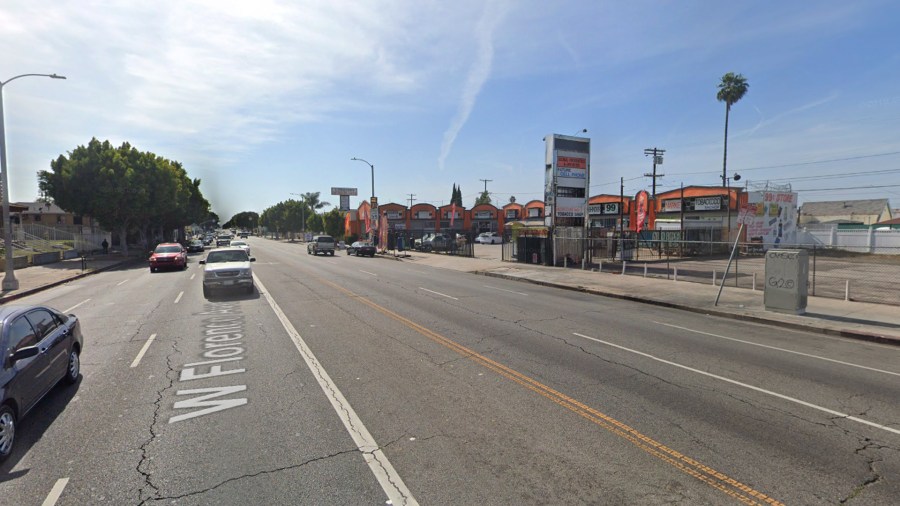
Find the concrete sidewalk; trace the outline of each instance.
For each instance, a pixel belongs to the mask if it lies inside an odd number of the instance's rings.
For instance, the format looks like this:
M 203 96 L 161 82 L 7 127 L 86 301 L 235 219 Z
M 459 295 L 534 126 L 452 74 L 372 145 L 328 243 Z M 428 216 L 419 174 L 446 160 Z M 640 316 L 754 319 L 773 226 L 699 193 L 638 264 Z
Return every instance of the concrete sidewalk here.
M 764 308 L 763 291 L 725 286 L 718 304 L 714 304 L 720 287 L 708 284 L 629 275 L 585 271 L 574 268 L 547 267 L 538 265 L 503 262 L 492 256 L 470 258 L 412 251 L 398 257 L 384 256 L 402 261 L 566 289 L 669 307 L 704 314 L 775 325 L 787 328 L 810 331 L 896 345 L 900 345 L 900 308 L 889 305 L 847 301 L 821 297 L 808 297 L 807 312 L 803 315 L 784 314 L 768 311 Z
M 133 257 L 124 257 L 120 255 L 95 255 L 86 257 L 84 263 L 80 257 L 50 264 L 27 267 L 15 270 L 15 277 L 19 283 L 19 289 L 11 291 L 0 292 L 0 304 L 6 304 L 21 298 L 49 288 L 54 287 L 93 274 L 114 268 L 123 265 L 136 265 L 139 260 Z M 4 276 L 1 271 L 0 276 Z

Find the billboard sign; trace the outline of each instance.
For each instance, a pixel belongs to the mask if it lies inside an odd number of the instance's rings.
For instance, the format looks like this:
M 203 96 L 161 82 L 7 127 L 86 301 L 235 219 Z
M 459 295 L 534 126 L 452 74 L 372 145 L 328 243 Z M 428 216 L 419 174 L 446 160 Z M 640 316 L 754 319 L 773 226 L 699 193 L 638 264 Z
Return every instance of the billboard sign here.
M 718 197 L 698 197 L 694 199 L 694 207 L 693 205 L 695 211 L 712 211 L 721 209 L 722 198 L 717 196 Z
M 343 211 L 349 211 L 350 209 L 350 195 L 340 195 L 340 210 Z
M 744 224 L 747 230 L 747 239 L 752 242 L 761 242 L 765 250 L 775 247 L 797 244 L 797 214 L 798 194 L 789 192 L 770 192 L 758 191 L 748 193 L 748 203 L 742 207 L 739 216 L 739 222 Z
M 336 195 L 357 196 L 358 194 L 357 188 L 331 187 L 331 195 Z

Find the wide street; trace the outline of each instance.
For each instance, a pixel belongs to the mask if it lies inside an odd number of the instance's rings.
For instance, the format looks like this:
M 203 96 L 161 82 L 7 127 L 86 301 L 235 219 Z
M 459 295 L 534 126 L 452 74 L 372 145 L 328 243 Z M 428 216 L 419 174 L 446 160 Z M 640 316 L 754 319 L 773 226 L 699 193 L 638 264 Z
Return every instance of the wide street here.
M 73 387 L 59 386 L 19 424 L 17 450 L 0 468 L 0 504 L 593 504 L 897 504 L 900 482 L 900 348 L 767 326 L 380 258 L 307 256 L 305 245 L 250 237 L 257 292 L 202 297 L 200 255 L 192 255 L 188 270 L 151 274 L 145 266 L 109 270 L 19 300 L 23 303 L 45 303 L 80 317 L 85 340 L 81 380 Z

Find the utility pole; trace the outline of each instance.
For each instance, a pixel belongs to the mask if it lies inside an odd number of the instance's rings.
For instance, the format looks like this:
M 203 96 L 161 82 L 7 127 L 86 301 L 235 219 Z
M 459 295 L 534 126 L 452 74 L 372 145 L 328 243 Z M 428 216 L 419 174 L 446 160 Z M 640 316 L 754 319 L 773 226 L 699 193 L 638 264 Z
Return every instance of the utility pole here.
M 417 195 L 412 193 L 407 195 L 409 195 L 409 198 L 407 199 L 409 202 L 409 206 L 411 210 L 412 204 L 413 202 L 417 200 L 417 199 L 413 198 Z
M 487 184 L 488 182 L 492 182 L 492 180 L 486 179 L 480 179 L 478 180 L 484 182 L 484 192 L 487 193 Z
M 655 147 L 645 149 L 644 152 L 645 156 L 653 155 L 653 169 L 652 173 L 645 173 L 644 176 L 652 178 L 652 198 L 655 199 L 656 195 L 656 182 L 657 178 L 664 177 L 664 174 L 657 174 L 657 165 L 661 165 L 663 162 L 663 155 L 666 151 Z

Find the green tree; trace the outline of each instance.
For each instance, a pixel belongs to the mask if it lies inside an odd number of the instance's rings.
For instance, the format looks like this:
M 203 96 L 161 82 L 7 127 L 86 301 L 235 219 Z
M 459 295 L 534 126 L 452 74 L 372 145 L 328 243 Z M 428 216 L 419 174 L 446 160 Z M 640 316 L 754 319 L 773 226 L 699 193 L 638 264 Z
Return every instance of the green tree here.
M 50 162 L 51 170 L 37 173 L 40 191 L 62 208 L 72 213 L 90 216 L 106 229 L 118 232 L 126 255 L 128 251 L 127 239 L 130 232 L 137 232 L 146 247 L 150 234 L 164 238 L 169 231 L 178 230 L 209 213 L 209 206 L 199 189 L 200 180 L 190 180 L 181 164 L 148 152 L 141 152 L 127 143 L 115 148 L 109 141 L 101 142 L 94 137 L 86 146 L 80 146 Z
M 450 204 L 455 204 L 460 207 L 463 207 L 461 189 L 458 185 L 454 184 L 451 196 Z
M 259 214 L 252 211 L 245 211 L 236 214 L 225 224 L 225 228 L 236 228 L 253 230 L 259 225 Z
M 344 227 L 345 218 L 345 213 L 334 207 L 332 210 L 323 214 L 324 230 L 326 234 L 336 238 L 343 237 L 345 232 Z
M 301 194 L 301 201 L 305 203 L 308 207 L 314 210 L 318 210 L 331 205 L 330 202 L 320 201 L 320 192 L 307 192 Z
M 477 199 L 476 197 L 475 204 L 473 205 L 487 204 L 491 204 L 492 202 L 489 192 L 485 191 L 481 193 L 481 194 Z
M 736 74 L 732 72 L 728 72 L 722 76 L 721 81 L 718 85 L 717 100 L 726 104 L 724 143 L 723 166 L 722 185 L 726 187 L 727 175 L 726 169 L 727 161 L 727 150 L 728 128 L 730 110 L 731 106 L 739 101 L 747 93 L 749 86 L 745 77 L 741 74 Z
M 322 215 L 314 213 L 310 213 L 307 217 L 306 222 L 306 230 L 310 232 L 316 233 L 324 231 L 325 227 L 325 223 Z

